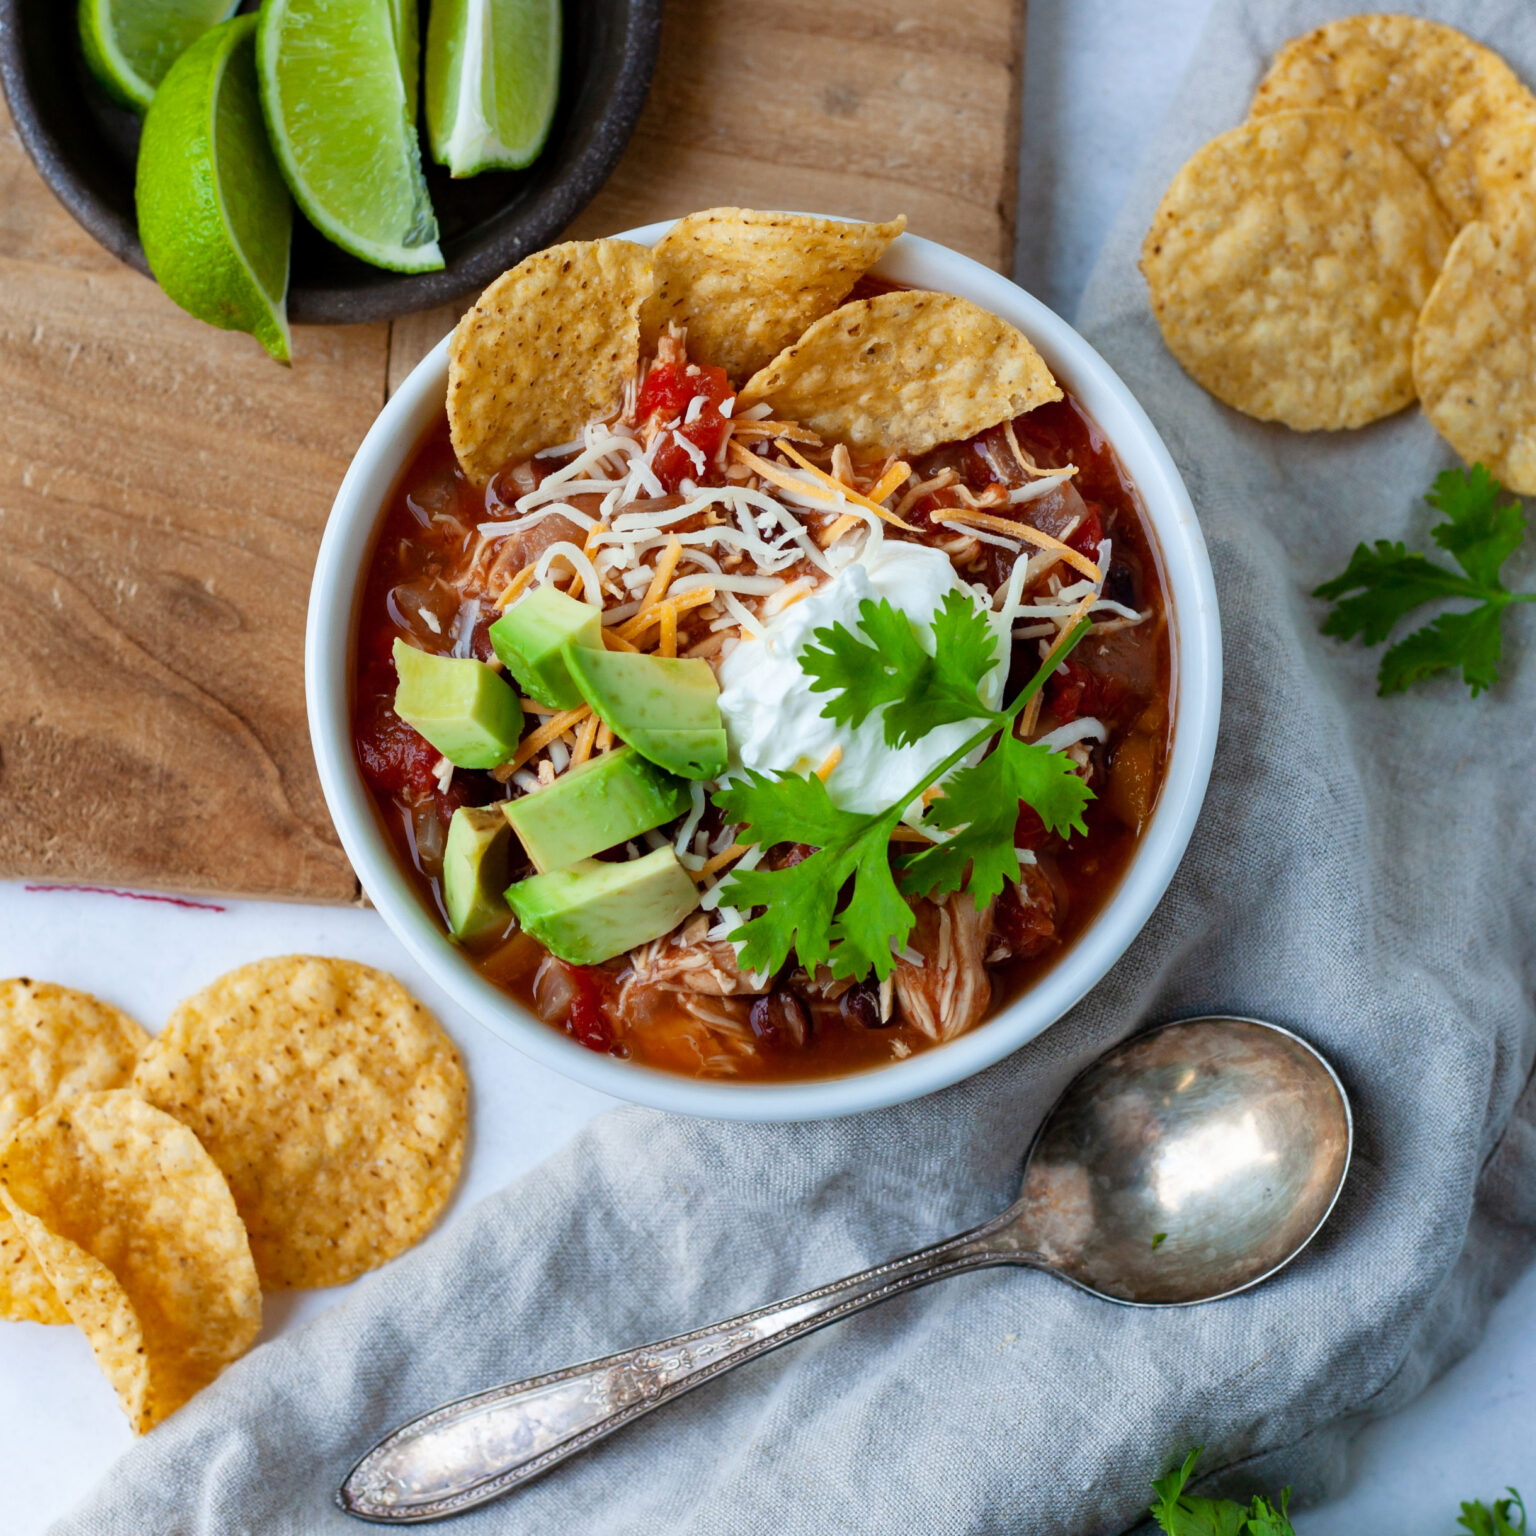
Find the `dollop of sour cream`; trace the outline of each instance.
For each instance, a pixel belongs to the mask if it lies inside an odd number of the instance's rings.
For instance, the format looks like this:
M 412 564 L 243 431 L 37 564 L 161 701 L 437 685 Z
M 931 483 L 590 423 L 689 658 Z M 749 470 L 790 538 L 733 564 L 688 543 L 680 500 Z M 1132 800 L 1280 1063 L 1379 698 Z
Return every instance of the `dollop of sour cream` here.
M 830 798 L 841 809 L 863 814 L 883 809 L 921 780 L 980 727 L 981 719 L 944 726 L 898 750 L 885 744 L 882 709 L 855 728 L 822 715 L 830 695 L 811 691 L 812 678 L 800 667 L 800 657 L 817 630 L 837 623 L 868 641 L 860 625 L 860 603 L 884 598 L 914 622 L 923 646 L 933 651 L 932 617 L 949 591 L 962 591 L 981 608 L 982 596 L 962 581 L 943 552 L 920 544 L 883 539 L 841 569 L 830 582 L 765 622 L 760 639 L 743 638 L 719 668 L 720 706 L 729 742 L 731 771 L 815 773 L 837 749 L 841 753 L 826 781 Z M 1006 664 L 1003 660 L 984 677 L 979 693 L 986 706 L 996 708 L 1004 688 Z M 907 809 L 907 819 L 916 820 L 923 810 L 920 799 Z M 1007 657 L 1006 640 L 1000 636 L 999 657 Z

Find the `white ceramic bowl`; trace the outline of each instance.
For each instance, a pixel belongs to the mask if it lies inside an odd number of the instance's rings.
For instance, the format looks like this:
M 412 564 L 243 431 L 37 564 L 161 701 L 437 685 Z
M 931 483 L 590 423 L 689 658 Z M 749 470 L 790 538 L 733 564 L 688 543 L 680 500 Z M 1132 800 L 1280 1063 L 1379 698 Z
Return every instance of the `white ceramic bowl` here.
M 875 270 L 894 281 L 964 296 L 1020 327 L 1107 435 L 1142 496 L 1161 553 L 1173 644 L 1174 730 L 1161 796 L 1120 886 L 1100 914 L 1040 981 L 983 1024 L 952 1042 L 862 1073 L 826 1080 L 764 1085 L 688 1079 L 589 1051 L 536 1017 L 477 974 L 397 864 L 353 757 L 350 712 L 352 629 L 375 527 L 386 499 L 421 435 L 443 409 L 448 364 L 446 338 L 423 359 L 386 405 L 358 450 L 335 499 L 317 560 L 307 626 L 306 681 L 311 737 L 323 790 L 344 848 L 373 904 L 414 957 L 464 1009 L 515 1047 L 578 1081 L 625 1099 L 669 1110 L 723 1119 L 788 1122 L 857 1112 L 919 1097 L 989 1066 L 1044 1030 L 1083 997 L 1119 959 L 1159 902 L 1187 846 L 1207 785 L 1218 726 L 1221 662 L 1218 612 L 1210 564 L 1193 508 L 1173 461 L 1143 410 L 1100 356 L 1062 319 L 1004 277 L 926 239 L 903 234 Z M 669 226 L 658 222 L 621 236 L 651 246 Z

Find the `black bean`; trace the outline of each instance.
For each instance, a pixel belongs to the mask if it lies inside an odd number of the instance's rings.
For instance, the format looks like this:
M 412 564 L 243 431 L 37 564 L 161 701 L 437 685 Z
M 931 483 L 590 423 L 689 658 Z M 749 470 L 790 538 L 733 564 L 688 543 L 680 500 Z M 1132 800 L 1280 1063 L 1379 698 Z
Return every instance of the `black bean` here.
M 839 998 L 839 1008 L 845 1022 L 869 1029 L 889 1028 L 895 1021 L 894 1015 L 889 1019 L 882 1019 L 879 992 L 876 986 L 866 982 L 855 985 Z
M 810 1021 L 804 1005 L 795 994 L 783 989 L 776 990 L 753 1001 L 749 1017 L 752 1030 L 766 1046 L 804 1047 L 810 1033 Z

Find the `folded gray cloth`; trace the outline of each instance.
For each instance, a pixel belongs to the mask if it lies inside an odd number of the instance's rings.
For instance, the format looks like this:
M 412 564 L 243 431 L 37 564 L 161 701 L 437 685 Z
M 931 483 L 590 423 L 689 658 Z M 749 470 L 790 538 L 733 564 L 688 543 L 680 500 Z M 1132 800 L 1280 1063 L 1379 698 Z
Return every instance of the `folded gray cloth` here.
M 992 1214 L 1013 1196 L 1021 1155 L 1039 1118 L 1081 1065 L 1145 1022 L 1222 1009 L 1291 1025 L 1329 1054 L 1351 1088 L 1360 1128 L 1354 1172 L 1337 1215 L 1315 1248 L 1271 1284 L 1217 1305 L 1165 1312 L 1117 1309 L 1037 1273 L 994 1270 L 954 1279 L 852 1319 L 707 1386 L 456 1528 L 525 1533 L 1116 1532 L 1144 1515 L 1150 1480 L 1195 1443 L 1231 1486 L 1292 1483 L 1303 1500 L 1333 1491 L 1352 1424 L 1403 1404 L 1475 1338 L 1491 1299 L 1526 1258 L 1536 1223 L 1536 1092 L 1518 1100 L 1536 1052 L 1536 835 L 1529 756 L 1536 716 L 1536 614 L 1512 614 L 1506 683 L 1475 702 L 1455 678 L 1379 701 L 1373 653 L 1321 638 L 1311 587 L 1341 569 L 1357 539 L 1390 535 L 1423 547 L 1431 519 L 1421 495 L 1451 456 L 1414 410 L 1361 433 L 1301 436 L 1236 417 L 1187 379 L 1163 348 L 1134 262 L 1141 232 L 1176 165 L 1203 140 L 1237 122 L 1273 48 L 1335 11 L 1315 0 L 1223 4 L 1088 291 L 1082 326 L 1151 412 L 1187 479 L 1212 549 L 1225 626 L 1227 677 L 1222 740 L 1203 818 L 1172 890 L 1127 956 L 1083 1004 L 1023 1051 L 980 1077 L 916 1104 L 827 1124 L 751 1127 L 622 1110 L 308 1326 L 258 1349 L 125 1456 L 79 1513 L 54 1527 L 61 1533 L 319 1533 L 357 1530 L 329 1501 L 352 1461 L 377 1435 L 436 1402 L 701 1324 L 882 1260 Z M 1536 80 L 1536 17 L 1526 0 L 1444 0 L 1435 13 L 1494 41 L 1528 79 Z

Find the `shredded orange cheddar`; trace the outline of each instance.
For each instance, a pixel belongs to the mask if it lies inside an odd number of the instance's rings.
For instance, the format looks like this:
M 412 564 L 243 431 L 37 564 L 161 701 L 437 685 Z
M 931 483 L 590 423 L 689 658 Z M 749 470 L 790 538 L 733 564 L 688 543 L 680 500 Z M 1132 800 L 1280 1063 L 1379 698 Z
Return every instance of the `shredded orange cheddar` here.
M 1067 563 L 1096 583 L 1102 579 L 1100 567 L 1066 543 L 1025 523 L 965 508 L 942 508 L 932 514 L 934 521 L 981 527 L 1020 538 L 1041 548 L 1054 551 Z
M 585 720 L 591 713 L 590 706 L 584 705 L 575 710 L 564 712 L 549 719 L 522 740 L 507 767 L 514 772 L 552 742 L 564 735 L 567 730 Z
M 682 553 L 681 543 L 675 534 L 671 534 L 657 562 L 652 580 L 641 602 L 641 612 L 659 603 L 674 575 Z
M 910 467 L 906 462 L 896 461 L 891 466 L 867 494 L 870 501 L 883 502 L 906 482 L 910 477 L 912 472 Z
M 885 521 L 910 532 L 918 531 L 879 503 L 829 474 L 804 457 L 785 439 L 776 440 L 775 445 L 794 462 L 830 489 L 840 493 L 853 503 L 873 512 Z
M 516 575 L 500 595 L 497 601 L 500 608 L 505 609 L 517 598 L 533 579 L 536 564 L 528 564 Z
M 713 585 L 692 589 L 678 597 L 669 599 L 635 615 L 618 627 L 618 632 L 625 640 L 634 642 L 650 628 L 660 623 L 663 611 L 669 607 L 677 614 L 712 601 L 716 593 Z
M 596 714 L 589 714 L 582 723 L 577 735 L 571 758 L 571 767 L 576 767 L 586 762 L 592 754 L 594 742 L 600 722 Z

